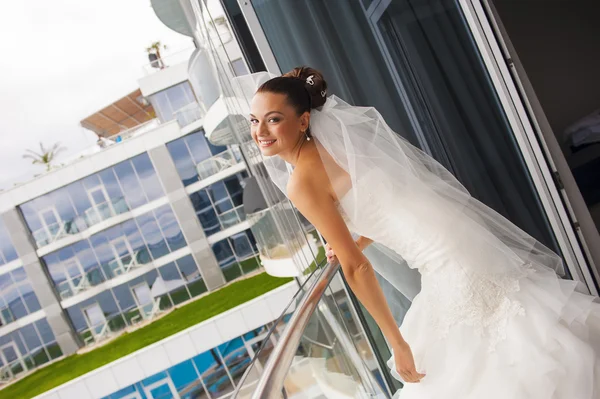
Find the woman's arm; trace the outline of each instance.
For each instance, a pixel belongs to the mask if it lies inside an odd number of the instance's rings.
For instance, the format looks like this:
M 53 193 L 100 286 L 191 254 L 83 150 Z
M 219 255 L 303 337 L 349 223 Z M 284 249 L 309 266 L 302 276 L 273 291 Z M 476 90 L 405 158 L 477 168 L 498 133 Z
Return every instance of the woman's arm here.
M 356 243 L 361 252 L 365 250 L 372 242 L 373 244 L 373 240 L 363 236 L 361 236 L 357 239 Z
M 412 354 L 408 345 L 404 340 L 393 317 L 371 265 L 357 245 L 341 216 L 332 197 L 316 179 L 303 179 L 296 177 L 288 187 L 288 195 L 298 209 L 321 233 L 325 238 L 336 250 L 336 254 L 348 283 L 355 294 L 375 320 L 393 349 L 398 371 L 406 382 L 417 382 L 424 376 L 416 371 Z
M 338 263 L 339 261 L 332 247 L 328 242 L 325 246 L 326 255 L 328 263 Z M 355 242 L 357 246 L 361 252 L 369 246 L 374 241 L 364 236 L 360 236 Z

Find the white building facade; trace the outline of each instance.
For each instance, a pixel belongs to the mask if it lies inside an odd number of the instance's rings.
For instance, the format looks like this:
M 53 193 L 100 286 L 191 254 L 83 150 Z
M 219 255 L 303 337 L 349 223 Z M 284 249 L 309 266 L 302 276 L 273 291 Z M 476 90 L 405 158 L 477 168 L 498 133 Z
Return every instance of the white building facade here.
M 154 71 L 138 81 L 144 98 L 153 105 L 156 119 L 101 141 L 102 146 L 65 165 L 0 194 L 0 378 L 10 380 L 64 355 L 72 354 L 84 346 L 93 345 L 126 330 L 136 328 L 168 310 L 260 268 L 257 247 L 242 205 L 243 181 L 250 175 L 238 146 L 215 146 L 205 138 L 203 127 L 205 108 L 191 87 L 185 62 Z

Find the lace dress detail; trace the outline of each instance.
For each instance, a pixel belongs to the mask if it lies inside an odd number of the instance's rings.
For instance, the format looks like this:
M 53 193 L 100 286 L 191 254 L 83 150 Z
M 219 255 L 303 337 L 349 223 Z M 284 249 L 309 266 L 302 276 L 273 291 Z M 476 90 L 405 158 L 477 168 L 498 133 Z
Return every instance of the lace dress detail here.
M 522 273 L 500 276 L 482 276 L 474 275 L 456 267 L 442 267 L 429 274 L 426 267 L 421 269 L 424 285 L 422 293 L 423 299 L 426 303 L 426 308 L 436 310 L 427 315 L 431 328 L 435 331 L 439 339 L 445 339 L 453 327 L 464 325 L 471 327 L 478 336 L 487 338 L 489 345 L 488 350 L 493 353 L 498 343 L 506 339 L 506 331 L 509 320 L 516 316 L 525 316 L 525 309 L 519 301 L 510 298 L 520 290 L 520 280 L 534 272 L 529 266 L 524 266 Z

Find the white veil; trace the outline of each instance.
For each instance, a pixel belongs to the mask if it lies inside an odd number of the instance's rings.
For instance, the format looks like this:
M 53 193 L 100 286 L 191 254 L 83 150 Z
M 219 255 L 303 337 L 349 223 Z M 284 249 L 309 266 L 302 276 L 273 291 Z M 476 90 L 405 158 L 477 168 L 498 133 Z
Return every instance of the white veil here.
M 348 174 L 355 188 L 361 179 L 361 189 L 348 191 L 352 201 L 344 201 L 344 211 L 352 226 L 361 227 L 360 210 L 365 208 L 373 200 L 372 193 L 378 193 L 378 206 L 383 207 L 388 214 L 395 212 L 400 204 L 394 197 L 399 197 L 408 190 L 416 191 L 460 221 L 462 226 L 468 226 L 469 232 L 477 234 L 477 244 L 473 248 L 474 252 L 480 251 L 485 262 L 466 265 L 470 273 L 491 281 L 502 276 L 524 273 L 523 267 L 547 268 L 552 267 L 560 276 L 564 274 L 562 259 L 549 249 L 496 212 L 471 196 L 452 174 L 436 161 L 391 130 L 377 110 L 371 107 L 361 107 L 353 106 L 334 96 L 330 96 L 323 107 L 311 111 L 311 133 L 315 139 L 326 169 L 332 160 Z M 408 267 L 400 255 L 379 244 L 375 244 L 377 254 L 371 260 L 376 271 L 405 296 L 412 300 L 418 289 L 418 277 Z M 265 73 L 258 73 L 236 79 L 235 90 L 241 104 L 248 104 L 260 84 L 276 76 Z M 280 157 L 269 157 L 264 161 L 271 179 L 285 194 L 289 173 L 289 166 Z M 372 185 L 371 189 L 364 189 L 365 180 Z M 336 193 L 340 199 L 346 193 Z

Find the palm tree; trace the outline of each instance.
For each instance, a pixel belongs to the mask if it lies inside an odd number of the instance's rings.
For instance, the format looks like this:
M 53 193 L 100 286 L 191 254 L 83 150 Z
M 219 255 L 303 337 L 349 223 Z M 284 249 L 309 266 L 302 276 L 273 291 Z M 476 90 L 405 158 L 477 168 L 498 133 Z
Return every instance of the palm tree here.
M 156 41 L 151 44 L 151 46 L 147 47 L 146 50 L 149 55 L 153 53 L 156 57 L 156 61 L 151 60 L 152 66 L 156 67 L 157 66 L 161 69 L 162 69 L 166 66 L 162 60 L 160 52 L 161 48 L 166 50 L 167 46 L 162 44 L 160 41 Z
M 52 168 L 52 164 L 58 154 L 66 150 L 66 148 L 61 146 L 59 142 L 54 144 L 51 148 L 46 148 L 43 143 L 40 142 L 40 151 L 39 153 L 32 150 L 26 150 L 26 154 L 22 155 L 24 159 L 31 159 L 33 164 L 46 165 L 46 171 L 48 171 Z

